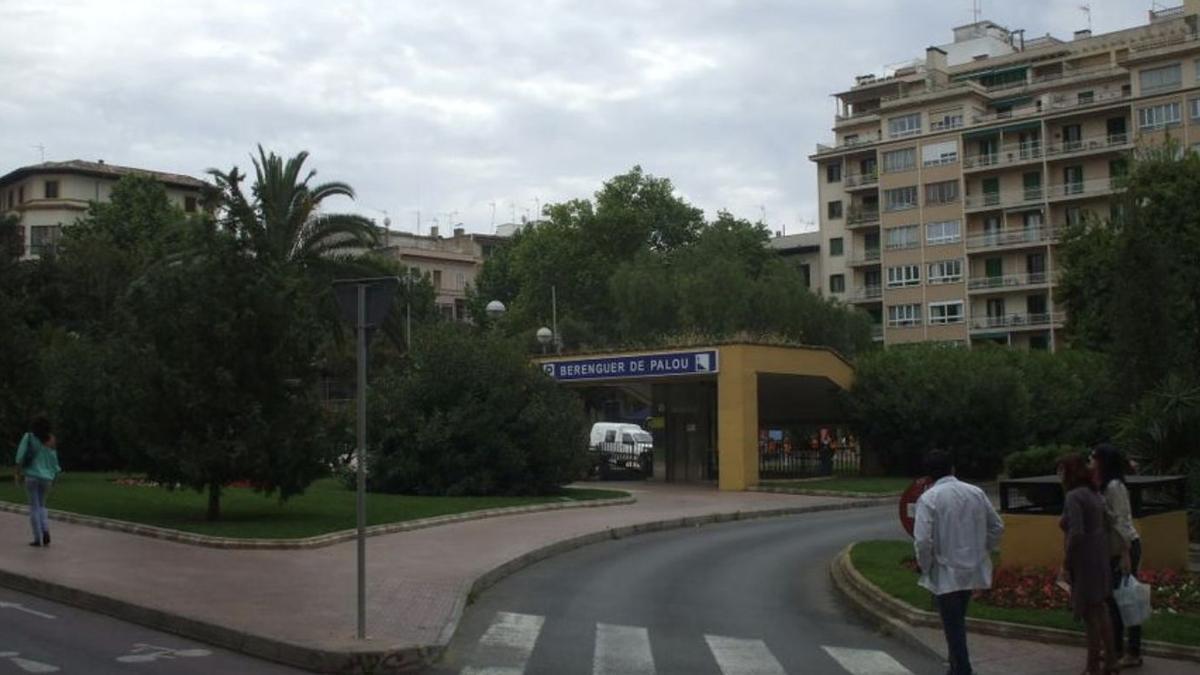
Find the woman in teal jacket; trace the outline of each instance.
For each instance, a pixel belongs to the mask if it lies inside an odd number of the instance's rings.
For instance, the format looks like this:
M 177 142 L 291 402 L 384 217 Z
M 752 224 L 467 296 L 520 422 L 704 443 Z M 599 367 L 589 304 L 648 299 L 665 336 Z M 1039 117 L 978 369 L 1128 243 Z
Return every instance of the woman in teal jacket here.
M 29 513 L 34 538 L 29 545 L 37 547 L 48 546 L 50 542 L 46 504 L 46 497 L 53 482 L 61 471 L 56 450 L 56 442 L 48 419 L 39 416 L 31 422 L 30 431 L 20 440 L 15 459 L 17 469 L 15 477 L 19 484 L 20 476 L 24 473 L 26 490 L 29 496 Z

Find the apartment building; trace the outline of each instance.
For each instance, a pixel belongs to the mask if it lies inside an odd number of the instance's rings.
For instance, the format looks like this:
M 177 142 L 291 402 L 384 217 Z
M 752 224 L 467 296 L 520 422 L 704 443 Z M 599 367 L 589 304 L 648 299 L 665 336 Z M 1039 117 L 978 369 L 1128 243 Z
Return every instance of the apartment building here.
M 484 262 L 504 237 L 496 235 L 468 234 L 463 227 L 454 227 L 451 237 L 441 237 L 437 227 L 433 227 L 428 235 L 419 235 L 407 232 L 387 231 L 383 251 L 408 267 L 429 275 L 434 288 L 436 305 L 443 318 L 464 321 L 469 319 L 466 303 L 468 287 L 473 285 Z
M 777 252 L 783 259 L 796 267 L 801 273 L 808 289 L 815 293 L 822 293 L 821 255 L 820 251 L 821 235 L 820 231 L 813 231 L 789 235 L 779 234 L 771 239 L 768 244 L 770 249 Z
M 822 270 L 826 293 L 862 307 L 877 321 L 877 337 L 889 345 L 928 341 L 968 344 L 992 342 L 1024 348 L 1053 350 L 1061 346 L 1065 309 L 1056 299 L 1056 246 L 1064 226 L 1092 214 L 1107 217 L 1134 148 L 1173 137 L 1187 149 L 1200 142 L 1200 0 L 1187 0 L 1182 6 L 1151 12 L 1145 25 L 1100 35 L 1081 30 L 1070 40 L 1035 37 L 985 21 L 955 28 L 953 43 L 928 48 L 924 58 L 891 69 L 882 75 L 859 75 L 850 89 L 836 93 L 835 144 L 819 146 L 810 159 L 818 165 Z
M 94 201 L 102 202 L 108 199 L 114 185 L 123 177 L 129 175 L 146 175 L 162 183 L 170 200 L 186 212 L 197 212 L 205 183 L 189 176 L 108 164 L 102 160 L 95 162 L 73 160 L 60 162 L 45 162 L 16 169 L 0 177 L 0 214 L 17 214 L 24 231 L 25 257 L 35 257 L 53 248 L 58 240 L 63 227 L 71 225 L 86 212 L 89 204 Z

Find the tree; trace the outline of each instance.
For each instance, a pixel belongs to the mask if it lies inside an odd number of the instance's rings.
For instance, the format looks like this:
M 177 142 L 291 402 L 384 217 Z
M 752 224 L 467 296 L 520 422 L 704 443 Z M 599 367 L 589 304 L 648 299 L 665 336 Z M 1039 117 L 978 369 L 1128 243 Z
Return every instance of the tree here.
M 33 301 L 26 291 L 30 265 L 19 261 L 24 251 L 24 240 L 19 220 L 11 216 L 0 216 L 0 318 L 0 372 L 5 374 L 0 380 L 0 442 L 11 448 L 24 431 L 32 414 L 42 403 L 40 392 L 40 374 L 37 362 L 37 342 L 33 319 L 36 312 Z
M 121 305 L 130 352 L 126 375 L 129 408 L 137 412 L 137 421 L 127 431 L 139 452 L 135 460 L 152 480 L 208 492 L 208 519 L 219 519 L 221 492 L 232 481 L 245 480 L 266 494 L 278 493 L 282 500 L 300 492 L 314 479 L 326 473 L 331 452 L 324 441 L 323 417 L 315 386 L 317 370 L 313 360 L 321 333 L 309 278 L 255 264 L 257 252 L 251 241 L 223 231 L 197 225 L 189 229 L 184 255 L 155 266 L 133 284 Z
M 209 173 L 216 185 L 216 193 L 209 198 L 219 206 L 221 226 L 247 239 L 258 263 L 268 265 L 289 264 L 304 268 L 325 267 L 344 268 L 364 251 L 378 245 L 378 231 L 370 220 L 356 214 L 322 213 L 318 209 L 324 200 L 336 196 L 354 197 L 354 190 L 344 182 L 312 183 L 317 171 L 311 170 L 301 177 L 308 153 L 303 151 L 287 161 L 273 152 L 268 153 L 259 145 L 257 158 L 253 158 L 255 177 L 250 198 L 243 192 L 242 183 L 246 176 L 236 166 L 226 173 L 212 168 Z

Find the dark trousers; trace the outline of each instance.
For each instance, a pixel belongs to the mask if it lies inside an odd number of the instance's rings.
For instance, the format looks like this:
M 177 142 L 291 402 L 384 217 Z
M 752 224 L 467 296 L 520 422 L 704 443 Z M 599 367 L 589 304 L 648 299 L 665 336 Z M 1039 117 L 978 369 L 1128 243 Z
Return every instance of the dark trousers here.
M 967 645 L 967 635 L 965 621 L 969 602 L 972 593 L 969 589 L 935 596 L 935 603 L 941 618 L 948 648 L 950 675 L 969 675 L 973 672 L 970 663 Z
M 1141 656 L 1142 626 L 1130 626 L 1127 632 L 1115 601 L 1110 597 L 1107 602 L 1113 629 L 1115 649 L 1118 655 L 1128 654 L 1132 656 Z M 1136 539 L 1131 543 L 1130 552 L 1131 572 L 1136 575 L 1139 568 L 1141 555 L 1141 546 L 1140 539 Z M 1120 558 L 1112 558 L 1112 576 L 1114 590 L 1121 583 L 1123 576 L 1120 570 Z M 1128 642 L 1127 647 L 1124 639 L 1128 631 Z

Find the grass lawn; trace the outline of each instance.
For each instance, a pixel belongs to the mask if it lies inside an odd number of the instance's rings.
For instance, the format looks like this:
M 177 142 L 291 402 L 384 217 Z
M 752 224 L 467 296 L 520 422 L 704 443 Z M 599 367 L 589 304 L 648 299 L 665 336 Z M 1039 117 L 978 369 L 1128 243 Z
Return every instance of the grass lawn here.
M 917 585 L 917 574 L 902 566 L 902 562 L 913 555 L 913 545 L 907 541 L 869 541 L 856 544 L 852 552 L 852 561 L 861 574 L 887 593 L 919 609 L 934 611 L 931 594 Z M 1046 610 L 998 607 L 975 601 L 970 604 L 968 616 L 977 618 L 1063 629 L 1082 632 L 1082 624 L 1076 622 L 1068 610 Z M 1144 639 L 1200 646 L 1200 615 L 1157 612 L 1144 627 Z
M 897 493 L 903 491 L 912 483 L 912 479 L 907 478 L 885 477 L 837 476 L 826 479 L 803 481 L 771 481 L 764 484 L 774 487 L 841 492 L 857 492 L 879 494 Z
M 221 497 L 222 520 L 210 523 L 204 520 L 208 496 L 189 490 L 171 491 L 158 487 L 120 485 L 112 481 L 124 475 L 115 473 L 69 473 L 60 476 L 48 498 L 48 508 L 181 530 L 206 535 L 239 538 L 301 538 L 354 528 L 356 524 L 355 494 L 333 479 L 322 479 L 311 485 L 306 492 L 283 503 L 245 488 L 227 488 Z M 367 493 L 368 526 L 502 507 L 625 497 L 629 493 L 612 490 L 566 488 L 558 495 L 538 497 L 429 497 Z M 11 473 L 6 473 L 0 480 L 0 501 L 26 503 L 25 492 L 14 484 Z

